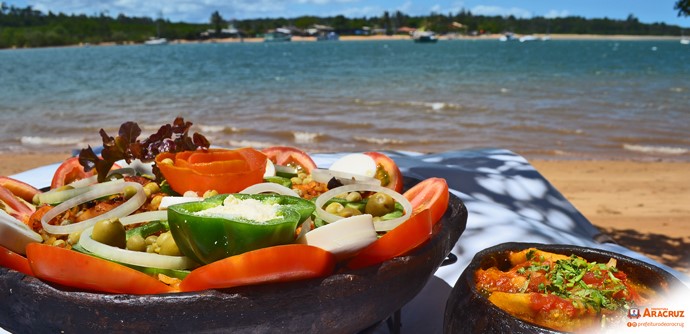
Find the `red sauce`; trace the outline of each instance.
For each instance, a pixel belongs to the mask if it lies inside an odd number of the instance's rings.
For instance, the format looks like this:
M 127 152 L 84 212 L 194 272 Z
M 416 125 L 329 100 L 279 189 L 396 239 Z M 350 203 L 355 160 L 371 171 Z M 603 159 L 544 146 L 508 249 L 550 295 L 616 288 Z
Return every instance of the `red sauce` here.
M 538 293 L 530 293 L 530 308 L 535 311 L 540 312 L 544 312 L 548 313 L 557 310 L 559 310 L 571 317 L 577 316 L 577 311 L 572 302 L 560 297 L 553 295 L 549 295 Z

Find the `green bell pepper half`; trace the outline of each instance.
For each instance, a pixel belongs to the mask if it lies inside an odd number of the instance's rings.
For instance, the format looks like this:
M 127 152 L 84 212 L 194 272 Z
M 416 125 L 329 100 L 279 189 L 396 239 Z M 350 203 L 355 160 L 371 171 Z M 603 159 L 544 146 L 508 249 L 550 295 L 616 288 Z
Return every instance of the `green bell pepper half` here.
M 282 217 L 263 222 L 253 221 L 241 218 L 231 218 L 212 216 L 199 216 L 197 212 L 222 205 L 228 194 L 222 194 L 197 202 L 182 203 L 168 207 L 168 221 L 171 233 L 178 247 L 182 253 L 200 263 L 207 264 L 224 258 L 260 248 L 283 244 L 294 243 L 296 227 L 312 215 L 315 209 L 313 202 L 295 197 L 272 194 L 234 194 L 230 195 L 242 200 L 252 198 L 267 204 L 279 204 L 278 211 Z

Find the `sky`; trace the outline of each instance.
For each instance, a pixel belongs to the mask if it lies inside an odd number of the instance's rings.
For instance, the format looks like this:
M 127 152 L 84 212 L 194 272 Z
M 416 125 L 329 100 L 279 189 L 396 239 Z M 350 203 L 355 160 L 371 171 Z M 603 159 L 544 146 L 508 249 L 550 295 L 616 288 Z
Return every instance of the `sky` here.
M 690 17 L 678 17 L 674 7 L 676 0 L 499 0 L 493 1 L 459 0 L 56 0 L 52 1 L 16 0 L 1 0 L 7 4 L 23 8 L 30 5 L 35 9 L 45 12 L 51 11 L 57 13 L 96 15 L 102 13 L 114 17 L 121 13 L 130 16 L 163 17 L 173 22 L 208 23 L 212 12 L 217 10 L 225 20 L 255 18 L 296 17 L 304 15 L 325 16 L 343 15 L 347 17 L 364 17 L 381 16 L 384 11 L 394 12 L 398 10 L 409 15 L 427 15 L 433 12 L 445 14 L 456 13 L 462 9 L 470 10 L 474 15 L 512 15 L 522 18 L 541 16 L 549 18 L 572 16 L 595 18 L 626 19 L 631 13 L 643 23 L 663 22 L 668 24 L 690 27 Z

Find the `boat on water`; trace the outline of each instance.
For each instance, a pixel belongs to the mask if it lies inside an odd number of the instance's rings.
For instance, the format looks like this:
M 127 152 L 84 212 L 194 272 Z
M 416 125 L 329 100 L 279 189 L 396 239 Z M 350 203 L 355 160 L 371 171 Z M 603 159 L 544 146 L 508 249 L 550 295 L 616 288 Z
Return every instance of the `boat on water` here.
M 690 38 L 686 37 L 687 38 L 681 38 L 680 43 L 683 45 L 690 45 Z
M 532 35 L 523 35 L 525 36 L 521 36 L 519 39 L 520 42 L 526 42 L 539 40 L 534 36 Z
M 438 38 L 435 33 L 431 31 L 422 30 L 418 30 L 413 33 L 412 37 L 415 43 L 434 43 L 438 41 Z
M 339 35 L 336 33 L 332 31 L 331 32 L 325 33 L 321 33 L 317 34 L 316 39 L 317 37 L 317 41 L 338 41 L 339 39 Z
M 291 31 L 288 29 L 283 28 L 279 28 L 272 31 L 267 32 L 264 36 L 264 42 L 287 42 L 291 41 L 292 37 Z
M 155 46 L 158 45 L 164 45 L 168 44 L 168 40 L 165 38 L 152 38 L 144 42 L 145 45 Z
M 499 37 L 499 41 L 503 42 L 512 41 L 517 41 L 518 39 L 512 32 L 508 32 Z

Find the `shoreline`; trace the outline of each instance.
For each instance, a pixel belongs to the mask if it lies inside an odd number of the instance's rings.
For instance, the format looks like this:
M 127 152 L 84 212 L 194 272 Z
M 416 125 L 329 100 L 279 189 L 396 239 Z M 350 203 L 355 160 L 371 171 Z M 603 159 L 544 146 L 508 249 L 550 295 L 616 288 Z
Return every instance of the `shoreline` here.
M 558 190 L 596 227 L 613 238 L 619 244 L 669 266 L 681 272 L 690 274 L 690 209 L 686 205 L 690 197 L 690 162 L 642 161 L 620 160 L 579 160 L 573 159 L 559 160 L 529 159 L 529 162 Z M 11 175 L 37 167 L 62 161 L 71 155 L 68 153 L 0 153 L 0 175 Z
M 540 41 L 545 38 L 552 40 L 574 40 L 627 41 L 680 41 L 681 36 L 657 36 L 635 35 L 606 35 L 584 34 L 530 34 Z M 412 37 L 408 35 L 376 35 L 364 36 L 347 35 L 340 36 L 338 41 L 347 42 L 376 41 L 401 41 L 406 40 L 413 41 Z M 194 44 L 217 43 L 264 43 L 263 37 L 252 37 L 250 38 L 235 38 L 213 39 L 202 41 L 180 40 L 173 40 L 169 44 Z M 470 40 L 474 41 L 481 40 L 498 40 L 503 34 L 488 34 L 479 36 L 449 35 L 443 35 L 439 36 L 439 41 L 451 41 Z M 317 42 L 316 37 L 311 37 L 293 36 L 291 42 Z M 515 35 L 519 37 L 524 35 Z
M 520 35 L 516 34 L 517 37 L 524 36 L 534 36 L 536 41 L 553 40 L 612 41 L 679 41 L 683 36 L 637 35 L 608 35 L 586 34 L 534 34 Z M 206 40 L 171 40 L 167 44 L 202 44 L 225 43 L 264 43 L 263 37 L 248 37 L 246 38 L 214 38 Z M 398 41 L 407 40 L 412 41 L 412 37 L 408 35 L 374 35 L 364 36 L 350 35 L 340 36 L 338 41 L 345 42 L 380 41 Z M 504 34 L 489 34 L 477 36 L 468 36 L 456 34 L 439 35 L 439 41 L 457 41 L 466 40 L 470 41 L 485 40 L 497 40 Z M 120 44 L 113 42 L 107 42 L 96 44 L 79 44 L 59 46 L 50 46 L 34 48 L 15 48 L 0 49 L 0 51 L 5 50 L 38 49 L 49 48 L 94 47 L 128 45 L 144 45 L 144 43 L 127 42 Z M 316 37 L 293 36 L 291 42 L 317 42 Z

